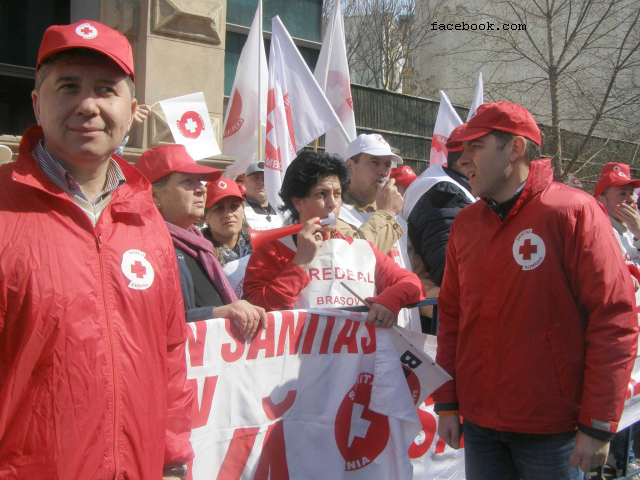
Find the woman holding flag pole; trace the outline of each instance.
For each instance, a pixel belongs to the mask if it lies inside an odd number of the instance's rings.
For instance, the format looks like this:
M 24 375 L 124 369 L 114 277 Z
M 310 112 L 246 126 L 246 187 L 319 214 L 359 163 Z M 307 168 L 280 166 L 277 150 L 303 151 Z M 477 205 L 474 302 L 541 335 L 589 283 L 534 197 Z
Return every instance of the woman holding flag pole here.
M 298 234 L 272 241 L 254 251 L 249 260 L 246 271 L 243 298 L 270 311 L 277 310 L 319 308 L 336 308 L 362 305 L 358 297 L 364 298 L 371 306 L 366 322 L 379 327 L 390 327 L 396 323 L 399 310 L 407 304 L 418 302 L 424 298 L 424 288 L 416 275 L 398 266 L 394 260 L 373 248 L 369 242 L 342 235 L 330 225 L 319 225 L 319 220 L 338 215 L 342 204 L 342 195 L 349 187 L 349 170 L 344 162 L 336 156 L 311 152 L 303 152 L 291 162 L 286 172 L 280 194 L 287 212 L 294 223 L 305 224 Z M 344 282 L 356 295 L 343 287 Z

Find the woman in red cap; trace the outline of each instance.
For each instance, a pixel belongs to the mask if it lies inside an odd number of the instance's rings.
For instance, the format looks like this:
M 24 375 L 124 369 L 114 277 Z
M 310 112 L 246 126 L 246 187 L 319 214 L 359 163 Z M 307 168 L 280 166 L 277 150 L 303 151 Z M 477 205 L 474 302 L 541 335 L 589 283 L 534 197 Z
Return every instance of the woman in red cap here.
M 182 145 L 166 145 L 152 148 L 143 153 L 135 165 L 153 185 L 153 201 L 163 217 L 171 235 L 178 261 L 181 284 L 187 320 L 189 322 L 214 318 L 230 318 L 236 320 L 244 336 L 251 337 L 261 323 L 266 329 L 266 315 L 263 309 L 238 299 L 222 270 L 215 254 L 214 247 L 193 224 L 204 215 L 207 191 L 203 181 L 217 181 L 222 173 L 218 170 L 197 164 Z
M 245 268 L 252 250 L 248 230 L 248 225 L 244 216 L 244 200 L 238 184 L 232 180 L 220 179 L 207 184 L 207 198 L 204 218 L 207 226 L 203 231 L 204 236 L 212 242 L 215 248 L 216 256 L 237 296 L 241 298 Z

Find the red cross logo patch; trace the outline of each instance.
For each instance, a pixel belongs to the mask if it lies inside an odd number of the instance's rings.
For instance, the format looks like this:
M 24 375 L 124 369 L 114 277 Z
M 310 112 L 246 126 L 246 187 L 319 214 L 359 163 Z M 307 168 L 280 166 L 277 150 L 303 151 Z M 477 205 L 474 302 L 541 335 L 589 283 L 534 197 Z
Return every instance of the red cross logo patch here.
M 226 182 L 225 182 L 221 180 L 221 181 L 218 182 L 218 187 L 221 189 L 226 189 L 227 187 L 227 186 Z
M 98 34 L 98 30 L 89 23 L 83 23 L 76 28 L 76 34 L 86 39 L 90 39 L 95 38 Z
M 143 290 L 148 288 L 152 285 L 154 278 L 154 270 L 150 262 L 145 258 L 146 254 L 142 251 L 133 249 L 125 252 L 122 257 L 121 268 L 125 276 L 130 282 L 128 286 L 129 288 L 137 290 Z
M 198 113 L 193 111 L 186 111 L 177 122 L 177 126 L 180 133 L 187 139 L 197 139 L 205 129 L 204 121 Z
M 531 270 L 539 266 L 542 262 L 546 253 L 545 245 L 542 239 L 537 234 L 532 233 L 532 229 L 527 229 L 518 234 L 513 245 L 513 255 L 516 262 L 526 271 Z

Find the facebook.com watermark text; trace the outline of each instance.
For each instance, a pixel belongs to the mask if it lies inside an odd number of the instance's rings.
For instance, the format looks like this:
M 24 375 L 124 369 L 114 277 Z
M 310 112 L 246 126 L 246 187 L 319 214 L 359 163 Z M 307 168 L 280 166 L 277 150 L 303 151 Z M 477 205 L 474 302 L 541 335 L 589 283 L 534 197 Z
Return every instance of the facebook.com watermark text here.
M 464 22 L 452 23 L 431 22 L 431 30 L 452 31 L 452 30 L 463 31 L 497 31 L 501 30 L 522 31 L 526 31 L 526 24 L 517 24 L 509 23 L 497 24 L 489 21 L 480 23 L 468 23 Z

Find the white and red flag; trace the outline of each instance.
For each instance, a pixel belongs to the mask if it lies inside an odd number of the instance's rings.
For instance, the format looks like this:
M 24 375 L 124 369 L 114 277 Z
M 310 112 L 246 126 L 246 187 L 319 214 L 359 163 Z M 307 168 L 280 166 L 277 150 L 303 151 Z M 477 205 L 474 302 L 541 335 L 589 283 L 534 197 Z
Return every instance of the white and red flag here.
M 168 125 L 176 143 L 184 145 L 191 156 L 196 160 L 221 154 L 216 140 L 203 92 L 192 94 L 165 100 L 159 102 L 166 117 Z
M 262 33 L 262 1 L 260 0 L 248 37 L 240 56 L 224 122 L 224 131 L 222 145 L 222 153 L 226 156 L 235 157 L 234 163 L 226 169 L 224 176 L 228 178 L 234 178 L 244 173 L 249 165 L 253 162 L 258 161 L 259 129 L 264 130 L 266 122 L 268 69 Z
M 287 167 L 296 156 L 296 152 L 323 134 L 339 125 L 340 121 L 278 16 L 272 18 L 272 35 L 269 62 L 269 78 L 267 100 L 267 119 L 265 149 L 265 185 L 269 202 L 274 207 L 282 204 L 278 193 Z
M 334 5 L 334 9 L 326 31 L 323 43 L 315 69 L 314 75 L 317 81 L 343 125 L 344 132 L 340 127 L 333 129 L 325 134 L 325 152 L 335 154 L 346 160 L 348 144 L 357 136 L 354 110 L 350 85 L 350 77 L 346 51 L 343 17 L 340 0 L 337 0 Z M 345 136 L 344 131 L 348 134 L 349 139 Z
M 441 99 L 434 129 L 430 154 L 430 165 L 446 164 L 447 160 L 447 150 L 445 146 L 448 137 L 455 128 L 463 123 L 459 116 L 451 104 L 450 100 L 444 92 L 440 90 Z
M 484 103 L 483 88 L 483 81 L 482 72 L 479 72 L 475 91 L 473 100 L 466 121 L 468 122 L 472 117 L 475 113 L 478 107 Z

